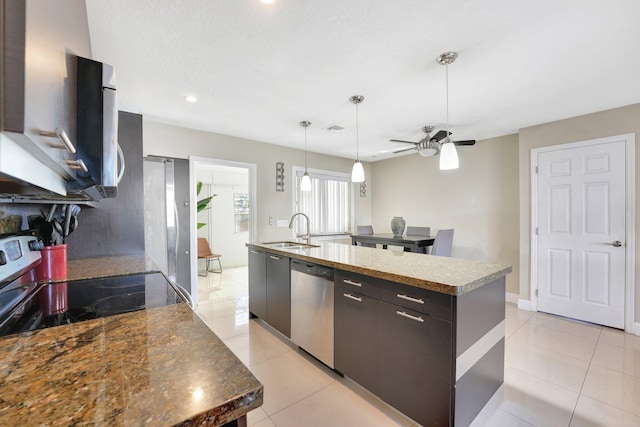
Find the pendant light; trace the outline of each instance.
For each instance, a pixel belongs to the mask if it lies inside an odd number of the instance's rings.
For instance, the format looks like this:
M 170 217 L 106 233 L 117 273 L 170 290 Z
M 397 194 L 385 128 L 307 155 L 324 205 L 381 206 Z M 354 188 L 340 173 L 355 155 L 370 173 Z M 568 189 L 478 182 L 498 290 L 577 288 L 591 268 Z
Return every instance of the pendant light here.
M 439 164 L 440 170 L 448 170 L 457 169 L 459 166 L 459 161 L 457 151 L 454 144 L 449 137 L 450 134 L 449 129 L 449 114 L 448 65 L 454 62 L 458 56 L 456 52 L 447 52 L 438 56 L 436 60 L 439 64 L 445 66 L 446 84 L 446 136 L 442 143 Z
M 305 139 L 305 171 L 300 184 L 300 190 L 306 192 L 311 191 L 311 180 L 309 175 L 307 171 L 307 128 L 312 124 L 308 121 L 301 121 L 299 124 L 304 127 Z
M 364 100 L 364 97 L 360 95 L 355 95 L 349 98 L 349 100 L 356 105 L 356 145 L 357 143 L 356 160 L 352 169 L 352 175 L 351 182 L 364 182 L 365 178 L 364 169 L 362 164 L 359 159 L 359 125 L 358 108 L 358 104 Z

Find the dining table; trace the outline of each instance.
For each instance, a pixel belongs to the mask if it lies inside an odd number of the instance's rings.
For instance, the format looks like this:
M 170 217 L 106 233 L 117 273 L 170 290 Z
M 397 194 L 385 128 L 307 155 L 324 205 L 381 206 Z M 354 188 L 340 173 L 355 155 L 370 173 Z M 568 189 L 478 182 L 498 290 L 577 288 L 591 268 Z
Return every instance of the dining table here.
M 410 235 L 395 236 L 391 233 L 375 233 L 373 234 L 352 234 L 351 236 L 352 245 L 356 245 L 359 243 L 366 243 L 381 244 L 383 249 L 387 249 L 388 245 L 397 246 L 402 246 L 406 252 L 427 253 L 427 248 L 433 245 L 436 236 Z

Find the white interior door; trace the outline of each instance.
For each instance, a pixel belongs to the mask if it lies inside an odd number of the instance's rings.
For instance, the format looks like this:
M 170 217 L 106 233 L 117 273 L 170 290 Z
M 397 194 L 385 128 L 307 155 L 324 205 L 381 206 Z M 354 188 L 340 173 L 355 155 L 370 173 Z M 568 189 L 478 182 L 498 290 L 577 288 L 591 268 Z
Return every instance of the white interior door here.
M 625 286 L 625 140 L 619 140 L 606 143 L 541 152 L 537 153 L 537 198 L 538 202 L 537 213 L 537 256 L 538 310 L 617 328 L 624 328 Z

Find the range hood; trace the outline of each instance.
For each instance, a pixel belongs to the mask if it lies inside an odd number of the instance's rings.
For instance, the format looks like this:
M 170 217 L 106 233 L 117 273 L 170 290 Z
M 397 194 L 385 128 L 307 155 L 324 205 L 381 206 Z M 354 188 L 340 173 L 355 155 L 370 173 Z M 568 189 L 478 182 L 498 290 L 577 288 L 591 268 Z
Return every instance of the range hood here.
M 73 177 L 34 143 L 26 133 L 3 130 L 0 134 L 0 202 L 50 202 L 65 201 L 86 202 L 115 197 L 117 193 L 117 185 L 124 172 L 124 156 L 117 142 L 118 128 L 118 115 L 115 92 L 115 83 L 113 68 L 105 64 L 81 57 L 75 57 L 77 66 L 76 130 L 75 153 L 76 162 L 80 161 L 84 169 L 76 167 L 77 175 Z

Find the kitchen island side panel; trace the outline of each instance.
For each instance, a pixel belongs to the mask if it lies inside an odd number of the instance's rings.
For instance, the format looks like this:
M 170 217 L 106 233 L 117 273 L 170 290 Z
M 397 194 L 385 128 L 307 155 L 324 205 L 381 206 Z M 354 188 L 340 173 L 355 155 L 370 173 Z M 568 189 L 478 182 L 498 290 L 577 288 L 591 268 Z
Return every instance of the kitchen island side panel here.
M 505 319 L 505 277 L 501 277 L 493 282 L 467 293 L 454 298 L 456 322 L 456 358 L 466 351 L 481 338 Z
M 454 303 L 456 316 L 455 337 L 455 363 L 454 376 L 455 380 L 454 417 L 454 427 L 467 427 L 474 419 L 503 383 L 504 379 L 505 307 L 505 276 L 482 287 L 457 297 Z

